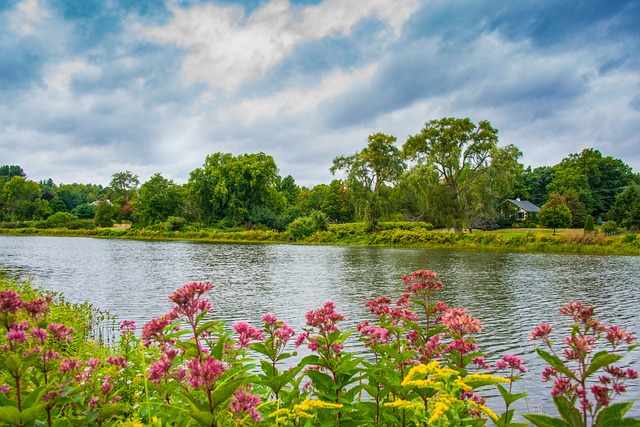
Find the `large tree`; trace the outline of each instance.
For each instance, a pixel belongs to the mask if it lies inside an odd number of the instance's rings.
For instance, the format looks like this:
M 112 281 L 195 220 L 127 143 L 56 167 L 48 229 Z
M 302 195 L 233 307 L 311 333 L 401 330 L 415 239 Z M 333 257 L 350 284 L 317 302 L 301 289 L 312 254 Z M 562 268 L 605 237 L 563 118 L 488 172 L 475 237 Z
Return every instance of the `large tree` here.
M 368 137 L 368 143 L 367 147 L 353 155 L 336 157 L 330 170 L 333 174 L 339 170 L 345 171 L 347 175 L 345 182 L 350 196 L 354 200 L 354 204 L 363 210 L 365 219 L 369 227 L 375 228 L 383 212 L 382 193 L 385 184 L 394 184 L 406 168 L 399 149 L 395 145 L 396 137 L 380 133 L 376 133 Z
M 176 184 L 171 180 L 165 178 L 159 173 L 154 175 L 146 182 L 141 185 L 138 194 L 135 205 L 135 211 L 143 225 L 152 225 L 158 222 L 166 221 L 169 216 L 182 216 L 182 192 L 181 187 Z
M 261 152 L 256 154 L 242 154 L 237 156 L 227 153 L 216 153 L 207 157 L 203 166 L 191 172 L 188 187 L 189 192 L 199 212 L 201 219 L 207 224 L 216 224 L 223 221 L 222 225 L 236 226 L 248 223 L 252 214 L 258 217 L 264 217 L 266 211 L 276 216 L 286 205 L 285 197 L 277 192 L 277 185 L 280 181 L 276 164 L 272 157 Z
M 2 186 L 2 191 L 0 195 L 0 199 L 8 216 L 11 221 L 20 220 L 27 220 L 32 219 L 29 215 L 29 207 L 36 199 L 40 197 L 40 188 L 38 184 L 19 175 L 15 175 Z
M 617 195 L 615 201 L 612 206 L 609 216 L 616 221 L 622 226 L 631 229 L 635 228 L 636 229 L 640 228 L 640 184 L 631 184 L 623 191 Z
M 487 121 L 480 121 L 477 125 L 468 118 L 443 118 L 427 122 L 420 133 L 408 138 L 403 147 L 403 152 L 406 157 L 426 166 L 428 181 L 431 186 L 429 192 L 429 208 L 433 210 L 440 221 L 447 227 L 452 227 L 458 232 L 469 226 L 475 217 L 493 214 L 494 205 L 498 199 L 508 194 L 514 182 L 519 166 L 517 159 L 521 156 L 521 151 L 511 144 L 502 148 L 498 147 L 498 131 Z M 438 177 L 437 181 L 431 178 L 434 171 Z

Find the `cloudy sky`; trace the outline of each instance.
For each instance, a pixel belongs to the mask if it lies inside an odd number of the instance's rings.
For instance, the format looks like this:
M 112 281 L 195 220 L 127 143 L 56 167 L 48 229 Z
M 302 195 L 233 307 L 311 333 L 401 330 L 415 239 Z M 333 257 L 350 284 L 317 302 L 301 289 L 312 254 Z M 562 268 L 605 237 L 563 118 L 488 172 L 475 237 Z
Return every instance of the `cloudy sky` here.
M 202 165 L 207 155 L 217 152 L 242 153 L 262 151 L 273 156 L 283 176 L 292 175 L 299 184 L 310 186 L 331 181 L 329 169 L 335 156 L 354 153 L 364 147 L 368 135 L 379 132 L 396 136 L 400 147 L 408 136 L 419 132 L 426 121 L 451 116 L 490 121 L 499 131 L 501 145 L 516 144 L 523 152 L 522 163 L 534 166 L 557 164 L 565 156 L 591 146 L 640 170 L 640 0 L 496 0 L 0 0 L 0 164 L 20 164 L 31 180 L 53 178 L 55 182 L 108 184 L 113 173 L 130 169 L 144 182 L 155 172 L 183 184 L 191 171 Z

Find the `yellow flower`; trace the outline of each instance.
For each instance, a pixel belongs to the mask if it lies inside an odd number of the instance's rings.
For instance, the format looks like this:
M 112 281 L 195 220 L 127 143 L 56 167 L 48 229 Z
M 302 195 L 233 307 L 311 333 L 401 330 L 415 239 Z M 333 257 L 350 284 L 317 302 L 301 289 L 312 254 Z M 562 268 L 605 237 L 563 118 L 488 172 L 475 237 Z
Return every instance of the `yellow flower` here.
M 467 376 L 465 379 L 466 382 L 479 381 L 492 381 L 498 383 L 508 383 L 511 381 L 507 378 L 505 378 L 488 374 L 483 374 L 475 373 Z
M 469 405 L 478 409 L 485 414 L 494 421 L 497 421 L 499 418 L 495 412 L 494 412 L 489 408 L 487 406 L 478 404 L 474 401 L 469 399 L 468 403 Z
M 450 407 L 442 401 L 439 401 L 435 403 L 433 411 L 428 421 L 428 425 L 433 423 L 437 420 L 441 418 L 445 418 L 444 415 L 449 409 Z
M 310 399 L 306 399 L 302 403 L 298 405 L 294 405 L 294 409 L 299 410 L 306 411 L 310 410 L 314 408 L 319 408 L 338 409 L 343 407 L 343 404 L 338 404 L 316 400 Z
M 414 409 L 414 405 L 412 402 L 404 400 L 395 400 L 397 401 L 389 402 L 384 404 L 385 407 L 392 407 L 400 409 Z

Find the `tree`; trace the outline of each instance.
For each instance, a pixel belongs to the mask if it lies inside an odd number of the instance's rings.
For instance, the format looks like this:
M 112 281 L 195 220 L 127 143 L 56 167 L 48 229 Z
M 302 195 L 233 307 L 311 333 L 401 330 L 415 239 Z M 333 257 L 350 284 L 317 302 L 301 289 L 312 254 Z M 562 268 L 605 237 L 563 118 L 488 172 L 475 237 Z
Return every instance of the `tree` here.
M 480 121 L 477 126 L 470 119 L 445 118 L 427 122 L 420 133 L 408 138 L 403 147 L 403 152 L 406 157 L 427 165 L 427 170 L 430 175 L 435 171 L 438 175 L 436 183 L 431 176 L 429 181 L 432 185 L 431 208 L 436 210 L 441 221 L 459 232 L 470 224 L 473 217 L 493 212 L 493 207 L 498 199 L 508 194 L 514 183 L 518 165 L 517 159 L 521 156 L 521 151 L 511 144 L 503 148 L 498 148 L 498 131 L 487 121 Z
M 375 228 L 383 212 L 381 193 L 385 184 L 394 184 L 406 168 L 399 149 L 395 146 L 396 138 L 382 133 L 376 133 L 368 137 L 368 146 L 361 151 L 353 155 L 336 157 L 330 170 L 332 174 L 339 170 L 344 170 L 347 175 L 345 182 L 350 196 L 356 202 L 356 206 L 361 206 L 364 212 L 365 220 L 370 228 Z
M 229 226 L 238 226 L 248 223 L 251 214 L 269 211 L 271 215 L 280 215 L 286 204 L 284 197 L 277 190 L 276 186 L 280 180 L 277 167 L 272 157 L 262 153 L 234 156 L 228 153 L 216 153 L 207 157 L 203 166 L 191 172 L 188 187 L 189 194 L 198 210 L 200 217 L 205 223 Z
M 164 178 L 161 174 L 157 173 L 151 177 L 148 181 L 142 184 L 139 190 L 135 207 L 141 223 L 145 225 L 152 225 L 156 223 L 165 221 L 171 216 L 182 216 L 182 192 L 180 187 L 171 180 Z
M 109 227 L 113 226 L 115 213 L 116 208 L 107 200 L 100 200 L 94 209 L 94 221 L 97 227 Z
M 565 200 L 565 203 L 569 209 L 572 215 L 571 228 L 579 228 L 583 226 L 585 220 L 585 216 L 591 216 L 588 215 L 584 206 L 580 200 L 578 193 L 574 189 L 570 188 L 564 192 L 563 196 Z
M 119 219 L 129 219 L 133 212 L 132 203 L 135 198 L 140 181 L 138 176 L 127 169 L 126 171 L 113 174 L 109 186 L 111 190 L 110 200 L 117 208 L 121 218 Z
M 587 215 L 585 220 L 584 229 L 585 232 L 593 232 L 595 229 L 593 219 L 591 215 Z
M 3 185 L 1 198 L 4 203 L 4 208 L 11 221 L 33 219 L 26 216 L 29 205 L 35 200 L 40 197 L 40 188 L 36 182 L 28 180 L 21 176 L 15 175 Z
M 16 176 L 24 178 L 28 178 L 21 166 L 15 165 L 2 165 L 0 168 L 0 177 L 4 177 L 7 181 Z
M 549 196 L 549 200 L 542 206 L 540 211 L 538 214 L 538 219 L 541 225 L 553 229 L 553 234 L 555 234 L 557 228 L 562 228 L 567 227 L 571 224 L 572 218 L 571 213 L 565 202 L 565 200 L 559 193 L 553 193 Z
M 622 226 L 629 229 L 636 228 L 640 228 L 640 184 L 630 184 L 624 191 L 617 195 L 615 201 L 612 206 L 609 216 Z

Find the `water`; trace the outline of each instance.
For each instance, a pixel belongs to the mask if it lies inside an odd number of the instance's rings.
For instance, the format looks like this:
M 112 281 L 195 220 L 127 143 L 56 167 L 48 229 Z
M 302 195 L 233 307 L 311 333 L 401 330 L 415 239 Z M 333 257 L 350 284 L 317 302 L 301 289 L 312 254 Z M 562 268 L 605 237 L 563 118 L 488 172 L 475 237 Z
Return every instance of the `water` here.
M 230 322 L 246 320 L 257 326 L 263 313 L 272 312 L 298 330 L 304 323 L 304 314 L 331 299 L 346 317 L 343 328 L 351 328 L 370 315 L 364 304 L 369 299 L 387 295 L 395 300 L 402 293 L 401 276 L 421 268 L 437 272 L 445 287 L 438 297 L 451 306 L 463 306 L 484 323 L 485 330 L 477 339 L 491 361 L 506 353 L 522 355 L 530 370 L 524 376 L 527 381 L 515 384 L 515 391 L 526 391 L 531 397 L 517 409 L 524 411 L 554 413 L 548 386 L 538 381 L 543 366 L 533 352 L 533 344 L 527 341 L 530 331 L 539 323 L 562 324 L 557 308 L 572 300 L 595 306 L 599 319 L 606 324 L 617 324 L 640 336 L 640 261 L 639 257 L 464 252 L 444 250 L 248 244 L 214 244 L 191 242 L 160 242 L 31 236 L 0 236 L 0 265 L 6 271 L 31 277 L 36 285 L 61 292 L 71 301 L 88 301 L 121 319 L 134 319 L 139 325 L 170 310 L 168 295 L 188 281 L 208 280 L 217 284 L 211 296 L 216 311 L 215 315 Z M 640 371 L 640 349 L 625 359 L 626 364 Z M 625 396 L 626 400 L 640 397 L 640 389 L 635 385 Z M 640 417 L 639 404 L 628 415 Z

